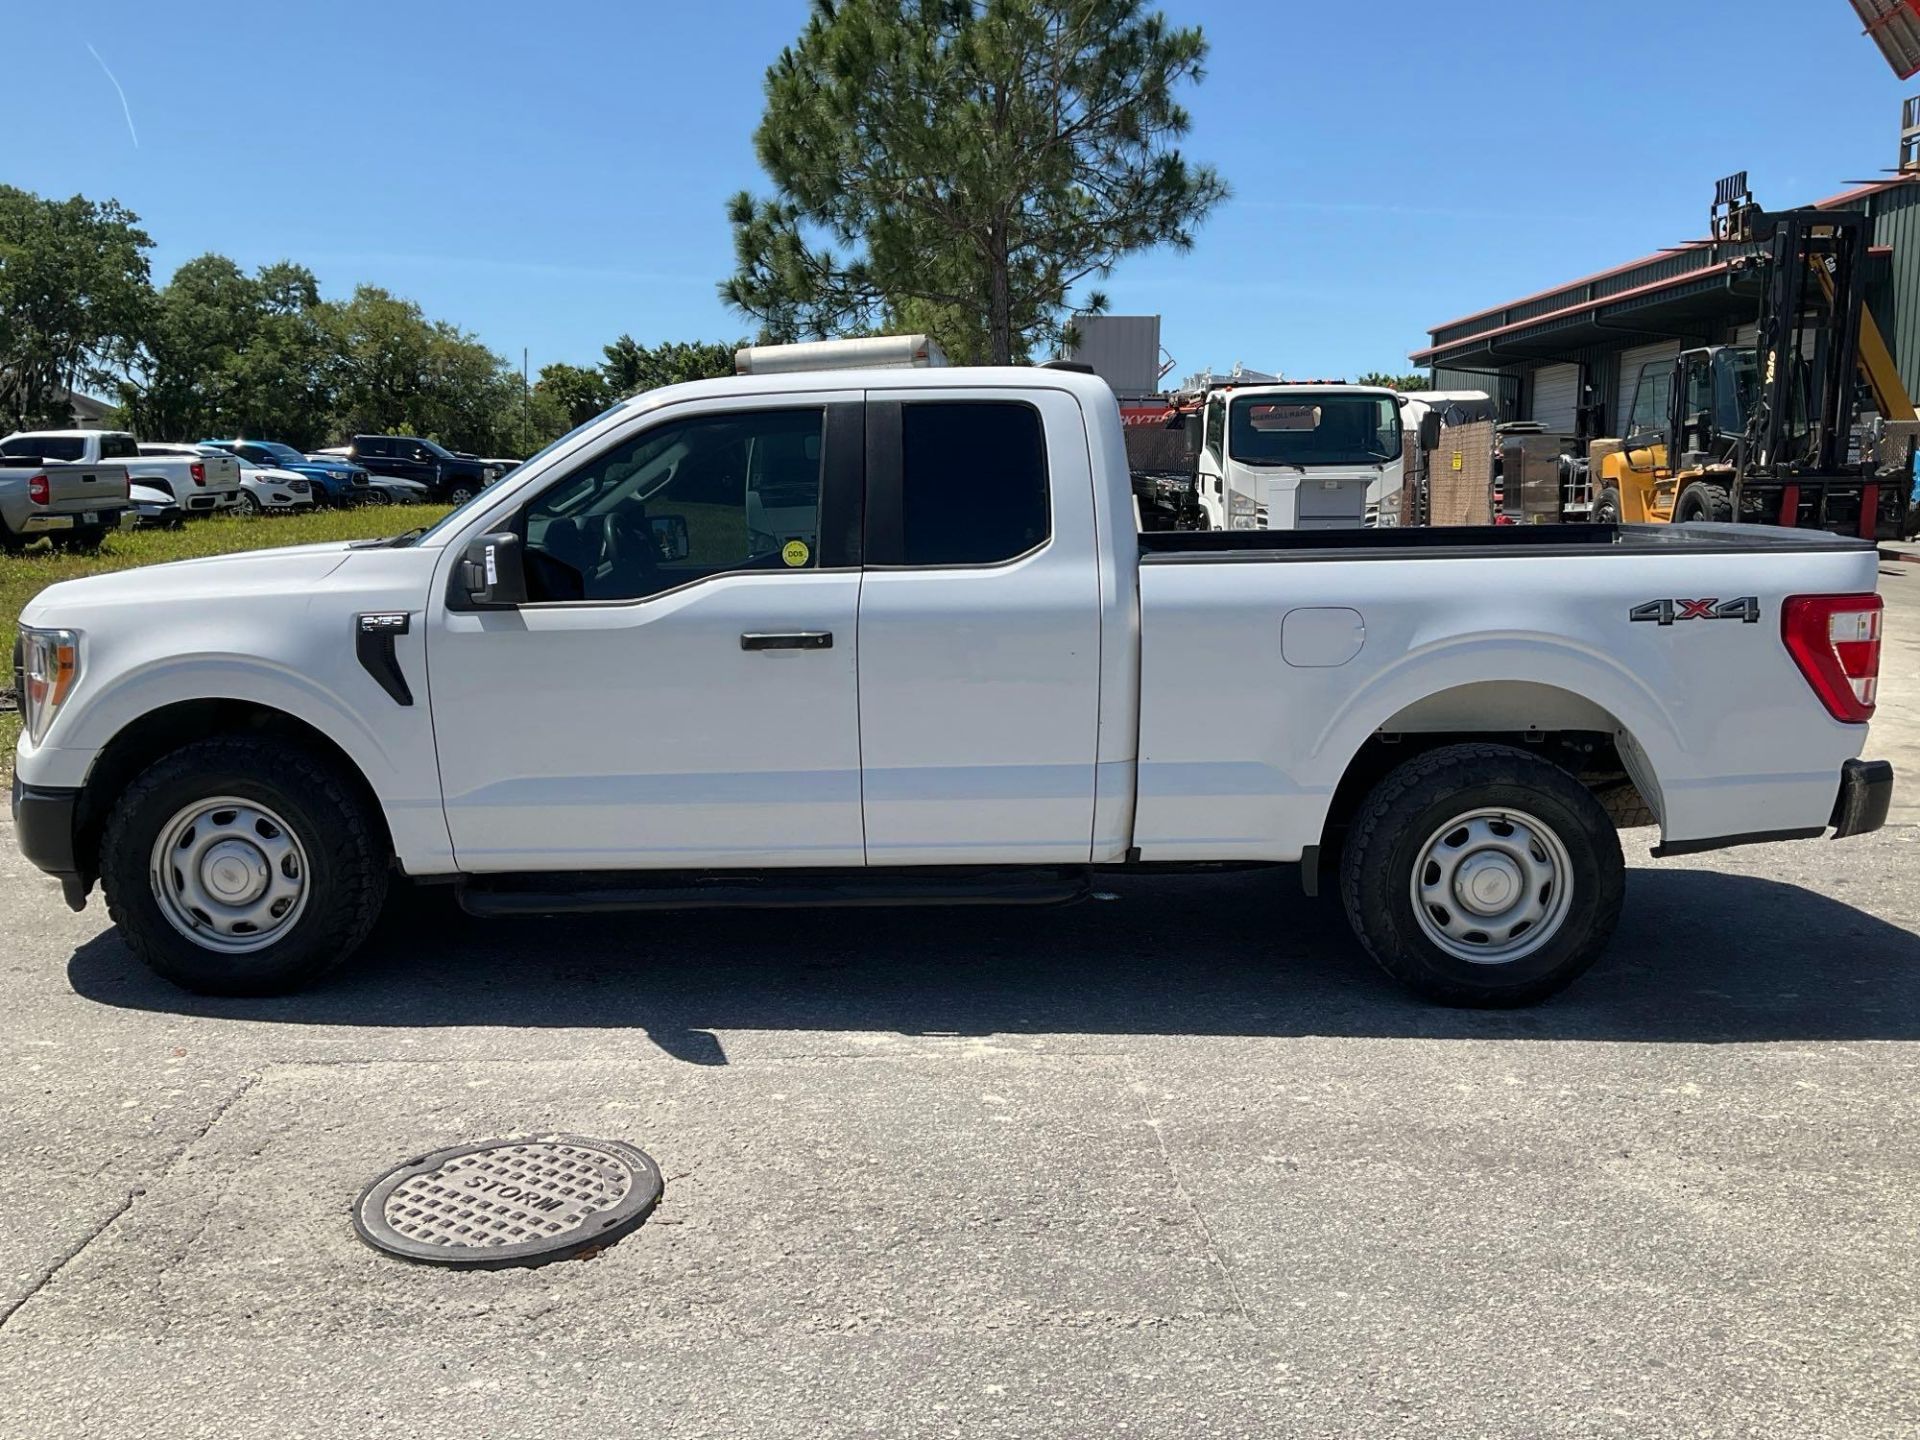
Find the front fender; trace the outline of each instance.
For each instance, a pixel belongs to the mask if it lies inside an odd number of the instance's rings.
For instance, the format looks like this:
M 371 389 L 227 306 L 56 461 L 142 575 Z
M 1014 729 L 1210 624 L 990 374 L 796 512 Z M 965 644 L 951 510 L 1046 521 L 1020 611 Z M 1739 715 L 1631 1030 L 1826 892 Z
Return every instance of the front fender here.
M 397 706 L 352 659 L 352 646 L 342 646 L 351 675 L 334 666 L 304 670 L 280 661 L 212 654 L 190 654 L 157 659 L 91 685 L 88 673 L 40 746 L 20 750 L 22 781 L 48 787 L 84 786 L 101 752 L 114 739 L 156 712 L 186 702 L 222 701 L 257 707 L 290 717 L 327 737 L 356 767 L 379 802 L 403 867 L 415 875 L 451 868 L 452 858 L 440 800 L 437 763 L 426 705 Z M 418 634 L 398 638 L 402 663 L 419 674 L 421 639 Z

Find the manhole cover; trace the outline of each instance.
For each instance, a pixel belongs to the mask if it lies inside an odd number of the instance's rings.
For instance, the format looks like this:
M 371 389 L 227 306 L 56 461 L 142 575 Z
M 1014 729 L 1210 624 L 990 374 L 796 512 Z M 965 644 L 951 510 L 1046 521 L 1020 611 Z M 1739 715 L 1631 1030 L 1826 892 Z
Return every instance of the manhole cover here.
M 371 1246 L 407 1259 L 456 1267 L 497 1267 L 538 1264 L 610 1244 L 642 1222 L 662 1195 L 662 1177 L 653 1159 L 624 1142 L 555 1135 L 542 1139 L 505 1140 L 445 1149 L 409 1161 L 375 1179 L 361 1194 L 352 1212 L 355 1231 Z

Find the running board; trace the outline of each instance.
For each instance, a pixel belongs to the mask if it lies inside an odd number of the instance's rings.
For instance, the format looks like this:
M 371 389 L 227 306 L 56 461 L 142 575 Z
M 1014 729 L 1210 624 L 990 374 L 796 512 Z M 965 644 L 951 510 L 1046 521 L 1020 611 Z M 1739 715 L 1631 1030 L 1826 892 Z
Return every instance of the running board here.
M 947 905 L 1050 906 L 1084 900 L 1091 892 L 1091 874 L 1086 867 L 914 867 L 895 870 L 804 870 L 749 872 L 597 872 L 468 877 L 458 885 L 461 909 L 474 916 L 532 916 L 553 914 L 737 908 L 770 909 Z

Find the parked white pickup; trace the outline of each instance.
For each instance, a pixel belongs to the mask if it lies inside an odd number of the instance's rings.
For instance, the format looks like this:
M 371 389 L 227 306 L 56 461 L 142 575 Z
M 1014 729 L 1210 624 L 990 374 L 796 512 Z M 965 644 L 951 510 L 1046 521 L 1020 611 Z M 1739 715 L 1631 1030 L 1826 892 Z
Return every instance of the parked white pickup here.
M 1578 975 L 1604 947 L 1624 895 L 1615 819 L 1650 811 L 1669 853 L 1771 838 L 1860 833 L 1884 821 L 1892 771 L 1858 761 L 1871 711 L 1880 619 L 1873 546 L 1823 534 L 1731 525 L 1139 534 L 1114 395 L 1094 377 L 1042 368 L 782 374 L 704 381 L 638 396 L 564 438 L 422 534 L 179 563 L 53 585 L 23 613 L 25 720 L 14 795 L 22 848 L 81 904 L 97 876 L 129 944 L 160 973 L 204 991 L 263 991 L 297 986 L 356 947 L 394 872 L 455 881 L 468 908 L 485 913 L 751 904 L 1069 900 L 1102 868 L 1296 864 L 1310 891 L 1334 878 L 1361 942 L 1392 974 L 1442 1001 L 1514 1005 L 1544 996 Z
M 140 443 L 138 460 L 128 462 L 134 481 L 166 489 L 189 515 L 246 508 L 239 458 L 216 448 L 193 444 Z

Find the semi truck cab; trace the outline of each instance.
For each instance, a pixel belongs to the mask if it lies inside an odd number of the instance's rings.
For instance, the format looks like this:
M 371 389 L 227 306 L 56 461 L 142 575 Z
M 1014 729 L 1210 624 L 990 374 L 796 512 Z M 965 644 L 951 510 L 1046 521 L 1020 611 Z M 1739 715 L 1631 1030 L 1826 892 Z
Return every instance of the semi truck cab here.
M 1398 397 L 1390 389 L 1355 385 L 1298 382 L 1278 385 L 1225 385 L 1208 390 L 1203 401 L 1197 475 L 1201 503 L 1213 528 L 1229 530 L 1294 530 L 1366 528 L 1397 524 L 1403 473 L 1402 430 Z

